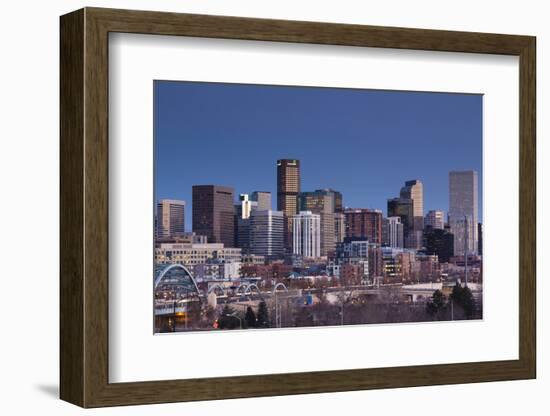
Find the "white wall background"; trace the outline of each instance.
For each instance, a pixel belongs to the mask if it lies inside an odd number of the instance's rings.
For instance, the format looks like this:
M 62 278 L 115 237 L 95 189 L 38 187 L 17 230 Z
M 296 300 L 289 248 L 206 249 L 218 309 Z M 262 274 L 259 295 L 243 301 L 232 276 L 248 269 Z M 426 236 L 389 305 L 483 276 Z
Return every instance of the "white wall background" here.
M 544 275 L 549 263 L 544 257 L 544 234 L 550 235 L 549 222 L 543 218 L 543 211 L 548 208 L 548 190 L 544 192 L 543 185 L 549 174 L 543 163 L 550 163 L 550 150 L 543 128 L 546 102 L 550 101 L 549 65 L 544 66 L 550 54 L 550 29 L 545 2 L 532 0 L 514 1 L 476 1 L 466 0 L 447 2 L 432 0 L 357 1 L 293 0 L 236 0 L 223 2 L 212 0 L 148 1 L 144 0 L 88 1 L 55 0 L 44 2 L 21 1 L 3 3 L 0 21 L 2 61 L 0 65 L 0 182 L 2 199 L 0 205 L 0 276 L 2 280 L 0 303 L 1 334 L 0 351 L 0 408 L 4 414 L 77 414 L 82 410 L 58 400 L 58 163 L 59 159 L 58 136 L 59 41 L 58 16 L 84 6 L 96 6 L 287 19 L 537 35 L 538 45 L 538 196 L 538 300 L 539 360 L 537 380 L 466 385 L 206 402 L 92 410 L 88 414 L 176 414 L 208 415 L 310 413 L 326 415 L 344 412 L 420 415 L 435 412 L 448 416 L 469 414 L 546 414 L 550 406 L 547 396 L 550 385 L 550 361 L 546 359 L 544 348 L 548 343 L 549 330 L 542 331 L 549 313 L 542 300 L 547 297 Z M 19 270 L 19 266 L 33 264 L 36 268 Z

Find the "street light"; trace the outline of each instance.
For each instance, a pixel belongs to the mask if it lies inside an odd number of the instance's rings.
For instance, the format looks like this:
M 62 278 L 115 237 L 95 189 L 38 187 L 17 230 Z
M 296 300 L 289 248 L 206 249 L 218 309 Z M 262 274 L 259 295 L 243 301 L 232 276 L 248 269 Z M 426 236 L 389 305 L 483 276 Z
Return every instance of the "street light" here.
M 233 317 L 238 319 L 239 321 L 241 331 L 243 328 L 242 323 L 242 319 L 238 316 L 236 312 L 231 313 L 233 314 L 224 314 L 223 316 L 229 317 Z

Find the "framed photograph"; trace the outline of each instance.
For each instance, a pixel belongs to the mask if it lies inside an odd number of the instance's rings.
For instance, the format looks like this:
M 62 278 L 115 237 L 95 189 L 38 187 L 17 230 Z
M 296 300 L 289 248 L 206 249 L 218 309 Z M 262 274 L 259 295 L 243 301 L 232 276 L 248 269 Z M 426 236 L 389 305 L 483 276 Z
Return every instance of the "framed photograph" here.
M 61 16 L 61 211 L 60 398 L 83 407 L 95 407 L 536 378 L 535 37 L 461 32 L 89 8 Z

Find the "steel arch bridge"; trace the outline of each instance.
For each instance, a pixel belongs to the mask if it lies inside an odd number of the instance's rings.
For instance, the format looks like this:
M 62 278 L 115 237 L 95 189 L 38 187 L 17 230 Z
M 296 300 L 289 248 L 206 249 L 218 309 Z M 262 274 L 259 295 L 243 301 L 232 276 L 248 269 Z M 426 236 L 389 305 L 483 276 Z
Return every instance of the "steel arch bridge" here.
M 178 270 L 183 270 L 183 279 L 188 278 L 191 283 L 192 283 L 192 287 L 197 294 L 200 295 L 200 291 L 196 282 L 191 272 L 183 265 L 177 263 L 171 264 L 161 270 L 156 277 L 154 283 L 154 289 L 157 289 L 162 282 L 171 283 L 176 285 L 180 284 L 183 286 L 182 278 L 172 279 L 176 281 L 170 282 L 167 281 L 167 277 L 170 277 L 169 274 L 171 271 Z
M 244 295 L 252 294 L 252 290 L 254 289 L 262 297 L 262 293 L 258 286 L 254 283 L 249 283 L 251 284 L 243 284 L 238 287 L 235 293 L 238 294 L 240 293 Z
M 279 282 L 273 288 L 272 293 L 275 294 L 277 293 L 278 288 L 282 287 L 286 293 L 287 291 L 288 293 L 288 289 L 283 283 Z
M 225 288 L 221 285 L 217 283 L 208 288 L 207 293 L 208 294 L 209 294 L 216 291 L 217 290 L 221 291 L 224 296 L 226 295 L 226 288 Z

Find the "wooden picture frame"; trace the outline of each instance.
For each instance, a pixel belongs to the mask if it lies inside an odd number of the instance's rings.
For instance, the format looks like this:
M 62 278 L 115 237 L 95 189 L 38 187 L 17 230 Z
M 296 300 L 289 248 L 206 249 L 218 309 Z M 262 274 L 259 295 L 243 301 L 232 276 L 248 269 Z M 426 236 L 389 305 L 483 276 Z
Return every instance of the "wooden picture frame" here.
M 63 16 L 60 21 L 61 39 L 60 49 L 61 83 L 60 100 L 61 160 L 60 327 L 60 395 L 62 399 L 83 407 L 93 407 L 327 392 L 536 378 L 536 235 L 535 62 L 536 42 L 534 37 L 524 36 L 336 24 L 92 8 L 85 8 Z M 520 69 L 520 140 L 518 148 L 520 156 L 520 194 L 519 341 L 519 359 L 515 360 L 298 373 L 127 383 L 109 383 L 108 372 L 108 67 L 108 36 L 110 32 L 305 43 L 509 55 L 518 56 Z

